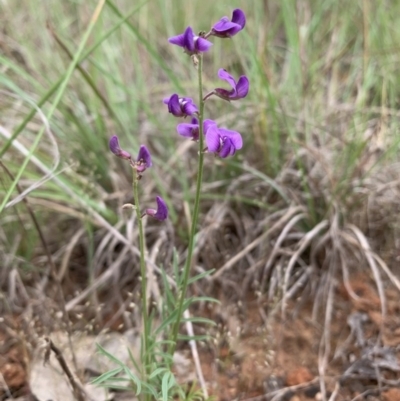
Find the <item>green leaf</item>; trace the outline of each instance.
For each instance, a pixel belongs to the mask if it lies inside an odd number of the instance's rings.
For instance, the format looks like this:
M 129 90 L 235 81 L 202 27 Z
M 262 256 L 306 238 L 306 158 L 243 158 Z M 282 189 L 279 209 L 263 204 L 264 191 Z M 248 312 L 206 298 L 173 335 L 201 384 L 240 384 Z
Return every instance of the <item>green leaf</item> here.
M 104 355 L 111 360 L 117 364 L 121 367 L 124 368 L 124 366 L 123 362 L 118 359 L 111 354 L 103 348 L 100 344 L 96 343 L 96 347 L 97 347 L 99 352 Z
M 132 363 L 138 372 L 140 371 L 139 366 L 134 357 L 130 348 L 128 347 L 127 347 L 130 359 Z
M 199 274 L 189 279 L 188 282 L 189 285 L 195 282 L 212 274 L 215 270 L 216 269 L 212 269 L 205 272 Z
M 170 324 L 174 323 L 177 317 L 177 310 L 175 310 L 164 320 L 162 322 L 158 328 L 156 329 L 154 333 L 155 335 L 156 336 L 163 332 L 165 328 L 169 326 Z
M 104 373 L 98 377 L 94 379 L 91 383 L 94 384 L 100 384 L 106 381 L 111 378 L 120 373 L 123 369 L 122 367 L 119 367 Z
M 149 379 L 152 379 L 161 373 L 167 370 L 165 367 L 160 367 L 155 370 L 150 374 Z
M 171 389 L 174 386 L 176 382 L 174 377 L 172 373 L 169 371 L 167 371 L 164 375 L 162 379 L 162 400 L 164 401 L 168 401 L 170 388 Z
M 184 318 L 180 321 L 185 322 L 202 323 L 203 323 L 214 326 L 217 324 L 212 320 L 207 318 L 201 317 L 197 317 L 193 316 L 188 318 Z
M 189 341 L 193 340 L 194 341 L 206 341 L 210 339 L 210 336 L 208 335 L 196 335 L 192 336 L 180 334 L 178 336 L 179 341 L 180 340 Z
M 200 296 L 202 297 L 194 297 L 188 298 L 189 304 L 189 305 L 196 302 L 205 302 L 220 303 L 220 301 L 214 298 L 205 296 Z
M 136 395 L 139 395 L 141 392 L 142 384 L 139 378 L 135 375 L 133 373 L 126 365 L 124 368 L 124 371 L 131 380 L 135 383 L 136 387 Z

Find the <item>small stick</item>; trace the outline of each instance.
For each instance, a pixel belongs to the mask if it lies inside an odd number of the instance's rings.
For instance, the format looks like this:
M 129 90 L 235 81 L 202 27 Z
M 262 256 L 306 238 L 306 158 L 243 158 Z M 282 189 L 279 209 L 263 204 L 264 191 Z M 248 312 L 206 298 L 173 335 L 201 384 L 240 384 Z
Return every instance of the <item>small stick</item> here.
M 203 393 L 204 399 L 208 399 L 209 395 L 208 394 L 206 383 L 204 378 L 198 352 L 197 347 L 196 341 L 192 340 L 189 340 L 189 343 L 194 361 L 197 374 Z M 193 337 L 194 335 L 193 326 L 191 321 L 187 320 L 186 323 L 186 329 L 189 336 Z M 190 319 L 190 312 L 186 309 L 183 314 L 185 319 Z
M 53 352 L 60 365 L 62 369 L 66 375 L 72 387 L 75 398 L 79 401 L 86 401 L 86 395 L 84 390 L 80 384 L 76 380 L 74 376 L 68 366 L 64 358 L 60 349 L 54 345 L 52 341 L 49 337 L 45 337 L 46 345 L 45 359 L 45 363 L 47 363 L 49 359 L 50 355 L 50 351 L 54 351 Z

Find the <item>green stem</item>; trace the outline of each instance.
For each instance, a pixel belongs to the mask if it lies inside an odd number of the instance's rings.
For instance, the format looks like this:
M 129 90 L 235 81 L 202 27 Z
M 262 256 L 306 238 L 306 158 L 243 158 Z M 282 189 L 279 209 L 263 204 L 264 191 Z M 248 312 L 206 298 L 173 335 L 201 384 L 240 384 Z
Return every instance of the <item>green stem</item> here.
M 143 332 L 143 342 L 142 357 L 141 359 L 145 365 L 144 371 L 146 376 L 146 380 L 149 374 L 150 367 L 149 350 L 149 325 L 148 316 L 147 293 L 147 279 L 145 259 L 145 240 L 139 201 L 139 189 L 138 191 L 139 178 L 134 171 L 133 186 L 133 192 L 139 232 L 140 267 L 141 277 L 141 291 Z
M 204 135 L 203 131 L 204 107 L 202 77 L 202 67 L 203 59 L 201 53 L 198 57 L 198 75 L 199 97 L 199 149 L 198 168 L 195 199 L 188 249 L 188 253 L 183 273 L 183 281 L 180 290 L 177 311 L 177 317 L 173 327 L 171 340 L 172 340 L 169 350 L 169 354 L 172 357 L 175 351 L 179 332 L 180 323 L 182 318 L 185 299 L 189 280 L 196 234 L 200 205 L 200 199 L 202 182 L 204 158 Z

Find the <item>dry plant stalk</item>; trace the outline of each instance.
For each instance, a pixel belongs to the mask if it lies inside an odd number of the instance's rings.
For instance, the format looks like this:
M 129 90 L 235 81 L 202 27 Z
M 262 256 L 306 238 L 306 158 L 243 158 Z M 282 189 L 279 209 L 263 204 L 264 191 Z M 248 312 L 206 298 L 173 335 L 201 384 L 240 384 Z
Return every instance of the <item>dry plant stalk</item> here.
M 44 358 L 44 363 L 47 363 L 49 359 L 51 350 L 53 352 L 63 371 L 66 375 L 72 387 L 75 397 L 77 401 L 86 401 L 87 399 L 86 394 L 82 386 L 78 382 L 69 368 L 66 362 L 60 349 L 54 345 L 52 341 L 49 337 L 45 337 L 46 347 Z

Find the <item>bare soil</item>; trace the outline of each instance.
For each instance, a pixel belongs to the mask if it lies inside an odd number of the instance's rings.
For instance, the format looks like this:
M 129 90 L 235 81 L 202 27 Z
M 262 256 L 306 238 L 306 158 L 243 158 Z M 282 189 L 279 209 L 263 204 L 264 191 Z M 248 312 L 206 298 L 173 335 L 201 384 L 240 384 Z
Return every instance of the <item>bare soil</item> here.
M 211 394 L 218 400 L 275 400 L 296 401 L 323 400 L 324 390 L 327 400 L 373 400 L 400 401 L 400 364 L 400 307 L 398 291 L 390 287 L 386 288 L 387 306 L 387 316 L 383 321 L 379 296 L 368 275 L 359 274 L 349 282 L 357 298 L 351 297 L 343 285 L 337 285 L 332 322 L 329 326 L 328 350 L 326 364 L 323 365 L 324 348 L 320 341 L 325 336 L 323 315 L 312 317 L 313 303 L 309 302 L 300 306 L 295 302 L 288 306 L 285 317 L 279 312 L 272 316 L 266 311 L 270 308 L 261 299 L 250 298 L 239 305 L 224 304 L 204 313 L 218 322 L 212 343 L 200 345 L 199 349 L 203 372 Z M 22 327 L 17 316 L 6 316 L 0 332 L 1 355 L 0 360 L 1 400 L 18 399 L 22 401 L 33 400 L 27 381 L 31 348 L 21 340 Z

